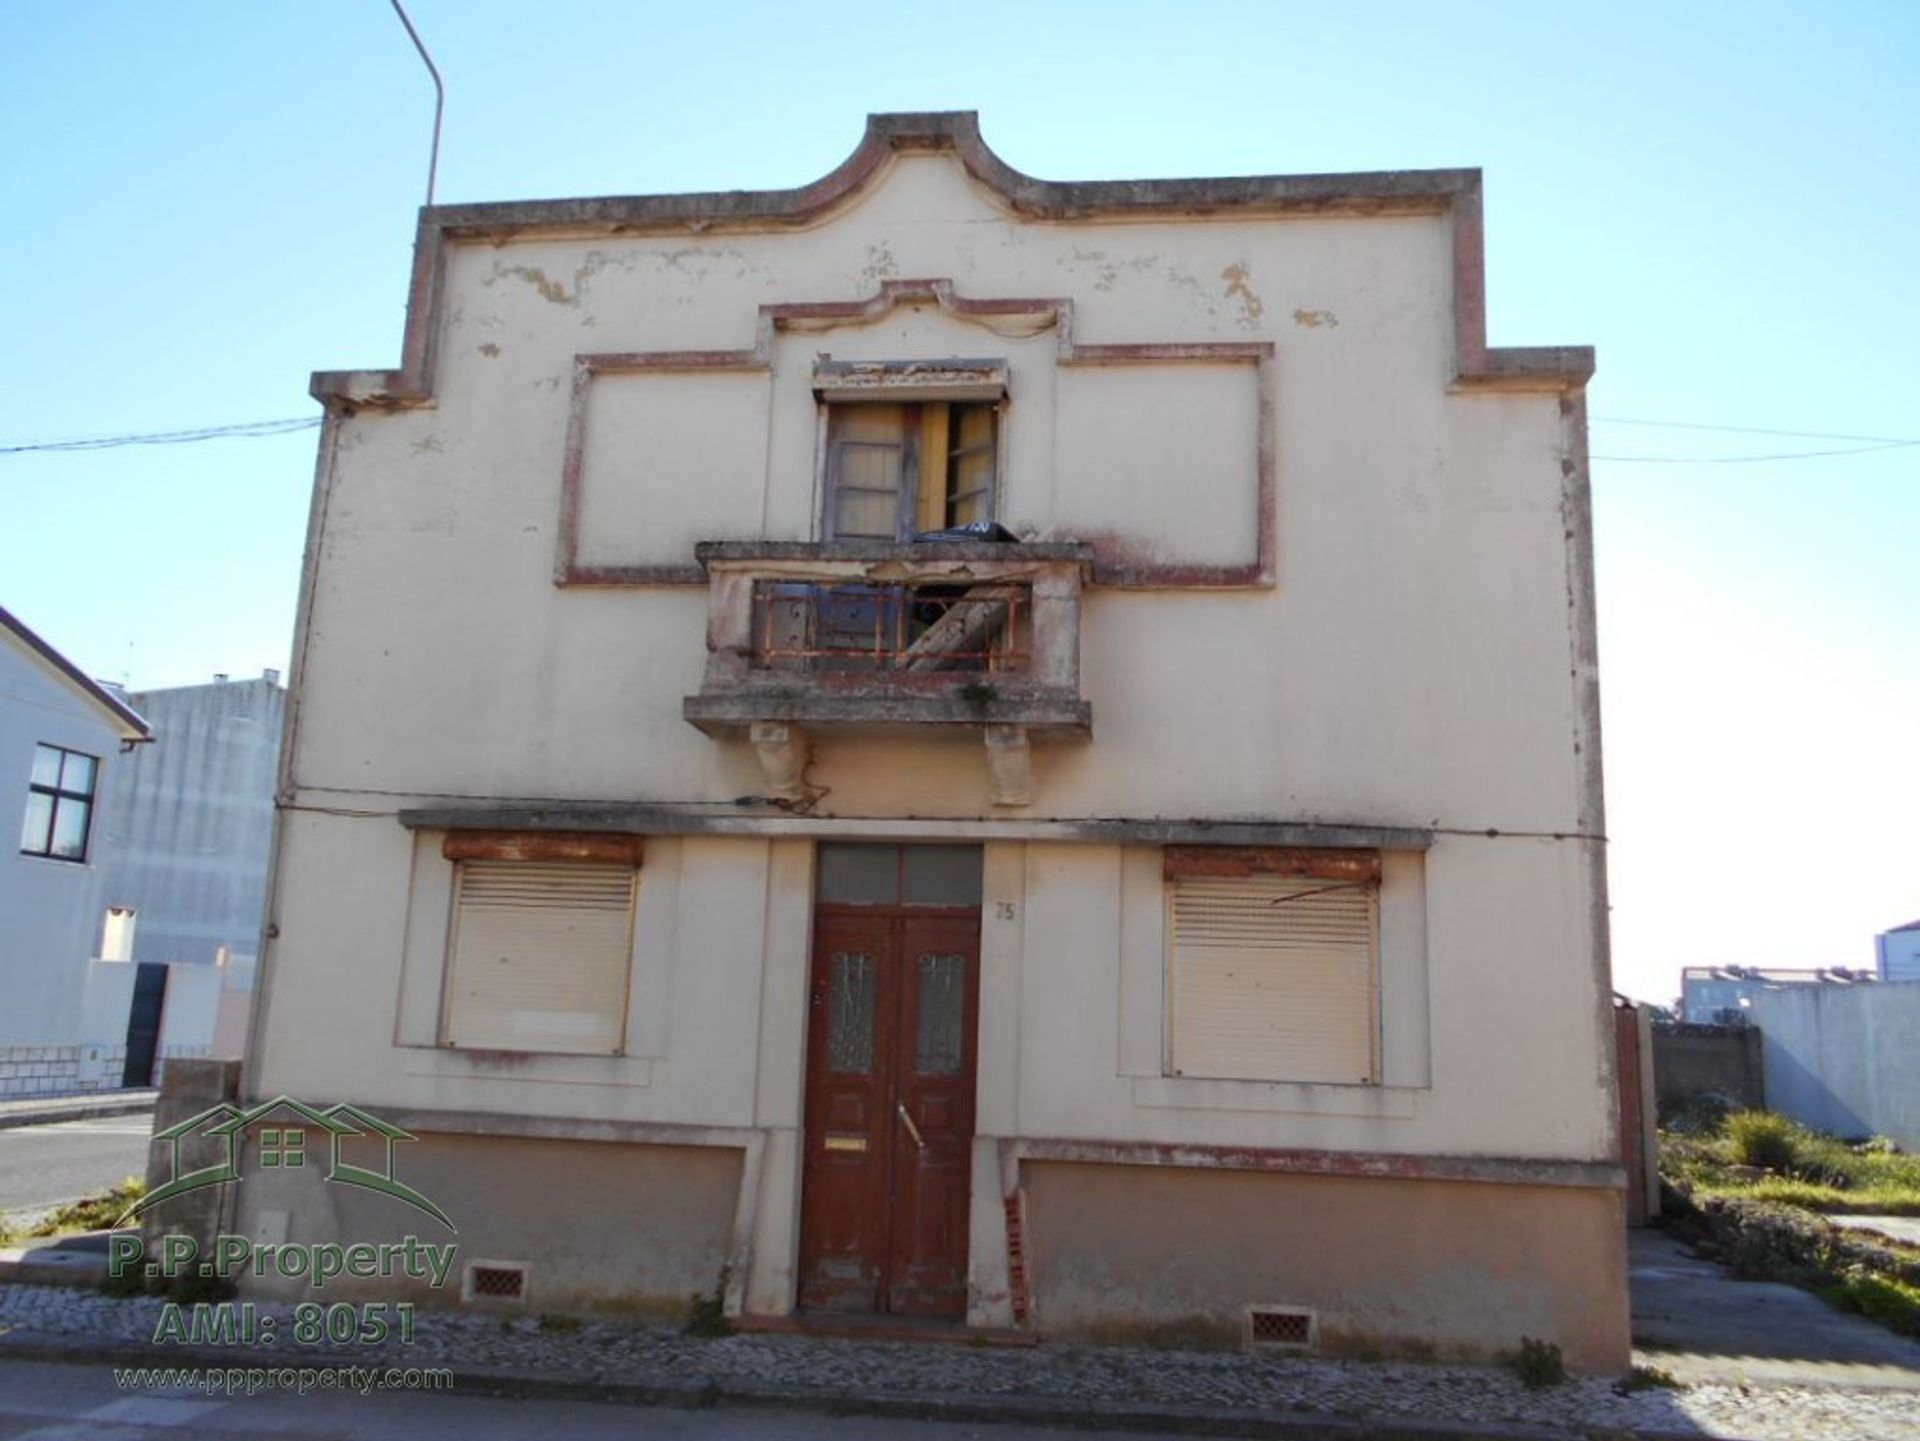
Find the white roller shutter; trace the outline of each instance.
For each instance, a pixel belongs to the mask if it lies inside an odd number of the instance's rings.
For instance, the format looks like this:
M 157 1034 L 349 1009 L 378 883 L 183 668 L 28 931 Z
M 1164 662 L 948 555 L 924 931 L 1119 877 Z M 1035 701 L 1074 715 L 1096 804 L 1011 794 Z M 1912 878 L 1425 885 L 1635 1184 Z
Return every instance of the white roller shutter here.
M 1376 890 L 1367 885 L 1255 875 L 1237 878 L 1184 878 L 1170 885 L 1169 1063 L 1172 1074 L 1195 1077 L 1358 1084 L 1377 1080 Z
M 628 865 L 476 860 L 458 863 L 443 1038 L 449 1046 L 538 1052 L 615 1053 L 622 1048 L 637 871 Z

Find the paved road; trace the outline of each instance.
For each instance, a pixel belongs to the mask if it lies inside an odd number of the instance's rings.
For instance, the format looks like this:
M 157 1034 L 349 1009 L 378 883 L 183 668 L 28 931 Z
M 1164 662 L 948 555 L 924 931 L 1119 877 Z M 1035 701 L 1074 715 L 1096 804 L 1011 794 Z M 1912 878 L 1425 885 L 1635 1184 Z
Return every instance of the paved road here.
M 1696 1258 L 1678 1242 L 1658 1230 L 1630 1231 L 1632 1317 L 1635 1360 L 1668 1370 L 1685 1383 L 1759 1383 L 1876 1388 L 1920 1392 L 1920 1341 L 1901 1337 L 1864 1318 L 1839 1312 L 1808 1291 L 1784 1284 L 1738 1281 L 1717 1264 Z
M 1843 1228 L 1868 1232 L 1912 1246 L 1920 1246 L 1920 1218 L 1876 1215 L 1832 1215 L 1826 1219 Z
M 153 1116 L 147 1113 L 85 1120 L 57 1122 L 0 1130 L 0 1212 L 36 1210 L 102 1191 L 129 1175 L 145 1175 Z
M 736 1410 L 684 1411 L 584 1402 L 385 1392 L 362 1396 L 337 1391 L 210 1398 L 190 1390 L 120 1389 L 110 1367 L 0 1361 L 0 1441 L 176 1441 L 185 1436 L 241 1441 L 251 1438 L 323 1438 L 327 1441 L 505 1441 L 509 1438 L 565 1436 L 571 1441 L 827 1441 L 1102 1441 L 1119 1441 L 1121 1434 Z

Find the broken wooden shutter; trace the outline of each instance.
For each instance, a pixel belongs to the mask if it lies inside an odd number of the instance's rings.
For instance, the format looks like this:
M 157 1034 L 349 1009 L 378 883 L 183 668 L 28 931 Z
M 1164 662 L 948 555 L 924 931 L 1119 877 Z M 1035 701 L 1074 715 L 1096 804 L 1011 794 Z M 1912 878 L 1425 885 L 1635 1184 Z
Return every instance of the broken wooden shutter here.
M 908 442 L 910 408 L 898 405 L 864 404 L 831 407 L 829 418 L 828 506 L 829 540 L 866 539 L 892 542 L 901 539 L 903 526 L 909 522 L 902 508 L 910 499 L 913 486 L 910 448 Z M 912 417 L 912 427 L 917 429 L 917 416 Z
M 1371 884 L 1257 874 L 1238 877 L 1191 876 L 1170 882 L 1169 1070 L 1176 1075 L 1211 1078 L 1361 1084 L 1377 1081 L 1377 892 Z
M 458 863 L 445 1014 L 444 1043 L 454 1047 L 594 1054 L 616 1054 L 623 1044 L 637 870 L 630 864 L 487 860 L 469 860 Z

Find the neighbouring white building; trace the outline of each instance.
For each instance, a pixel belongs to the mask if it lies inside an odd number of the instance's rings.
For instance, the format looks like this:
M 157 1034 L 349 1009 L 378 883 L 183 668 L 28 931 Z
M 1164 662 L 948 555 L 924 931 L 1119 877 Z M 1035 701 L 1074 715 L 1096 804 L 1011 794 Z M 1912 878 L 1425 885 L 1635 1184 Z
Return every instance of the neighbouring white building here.
M 1016 173 L 984 146 L 971 114 L 878 116 L 837 171 L 797 190 L 436 207 L 422 212 L 401 368 L 316 376 L 325 411 L 282 763 L 277 848 L 243 1098 L 355 1104 L 411 1132 L 406 1180 L 455 1216 L 468 1290 L 539 1308 L 674 1306 L 712 1289 L 748 1322 L 846 1312 L 1065 1336 L 1230 1338 L 1481 1359 L 1537 1336 L 1586 1369 L 1624 1366 L 1628 1337 L 1609 967 L 1584 397 L 1591 351 L 1487 346 L 1478 171 L 1054 184 Z M 424 1224 L 371 1192 L 277 1193 L 248 1179 L 233 1224 L 297 1241 Z
M 202 1017 L 201 1038 L 217 1056 L 238 1057 L 242 1052 L 265 893 L 286 693 L 277 669 L 243 680 L 220 674 L 209 683 L 132 692 L 126 698 L 156 728 L 158 743 L 137 752 L 107 778 L 101 795 L 102 887 L 107 904 L 130 919 L 132 961 L 172 965 L 175 982 L 215 988 L 214 1012 Z M 219 969 L 217 981 L 188 971 L 195 966 Z
M 0 1099 L 116 1087 L 122 1082 L 135 973 L 131 965 L 100 961 L 106 918 L 100 882 L 98 810 L 104 778 L 133 746 L 152 740 L 150 725 L 120 697 L 93 679 L 8 611 L 0 608 L 0 786 L 17 842 L 0 855 L 0 1077 Z
M 1920 919 L 1876 935 L 1876 968 L 1879 979 L 1886 981 L 1920 981 Z
M 1813 987 L 1867 987 L 1883 977 L 1862 969 L 1836 968 L 1796 968 L 1725 965 L 1682 968 L 1682 992 L 1678 1005 L 1679 1020 L 1688 1024 L 1749 1024 L 1756 999 L 1764 993 L 1785 989 Z

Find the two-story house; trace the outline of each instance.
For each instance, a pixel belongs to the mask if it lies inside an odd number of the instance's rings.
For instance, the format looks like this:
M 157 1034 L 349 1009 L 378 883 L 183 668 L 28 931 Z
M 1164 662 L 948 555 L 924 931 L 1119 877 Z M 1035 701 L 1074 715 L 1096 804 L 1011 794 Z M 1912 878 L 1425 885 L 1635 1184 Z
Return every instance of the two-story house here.
M 1475 170 L 1055 184 L 1016 173 L 983 144 L 972 114 L 877 115 L 844 165 L 799 190 L 430 207 L 421 214 L 401 368 L 316 376 L 325 414 L 295 651 L 269 912 L 245 1096 L 353 1102 L 414 1133 L 407 1178 L 455 1217 L 468 1290 L 538 1307 L 674 1305 L 719 1285 L 730 1312 L 761 1324 L 849 1314 L 1067 1335 L 1198 1335 L 1477 1358 L 1539 1336 L 1591 1369 L 1626 1362 L 1622 1171 L 1616 1134 L 1584 398 L 1592 352 L 1485 344 L 1481 183 Z M 248 1181 L 236 1224 L 301 1241 L 417 1224 L 367 1192 L 290 1204 Z
M 13 614 L 0 608 L 0 793 L 8 826 L 17 825 L 16 843 L 0 854 L 0 1099 L 147 1084 L 158 1043 L 165 972 L 159 967 L 142 979 L 132 967 L 97 960 L 115 947 L 101 880 L 99 811 L 106 777 L 127 761 L 123 753 L 154 738 L 151 726 L 122 696 L 102 685 Z M 127 1046 L 148 1046 L 144 1073 L 127 1076 Z

